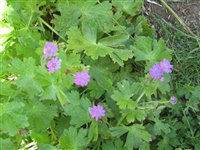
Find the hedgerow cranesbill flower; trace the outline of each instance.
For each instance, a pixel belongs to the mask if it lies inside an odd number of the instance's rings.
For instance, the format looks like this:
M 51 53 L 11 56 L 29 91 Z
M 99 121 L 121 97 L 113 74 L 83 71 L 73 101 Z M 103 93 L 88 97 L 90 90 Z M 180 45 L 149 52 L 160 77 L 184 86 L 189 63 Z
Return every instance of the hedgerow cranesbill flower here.
M 161 68 L 159 63 L 155 63 L 157 64 L 154 64 L 152 68 L 150 68 L 150 74 L 152 78 L 159 79 L 162 77 L 163 73 L 162 68 Z
M 175 105 L 177 102 L 177 98 L 174 96 L 173 95 L 170 99 L 170 103 L 173 105 Z
M 164 73 L 170 74 L 172 71 L 171 69 L 173 68 L 173 65 L 171 65 L 169 60 L 165 59 L 163 59 L 160 63 L 160 67 L 161 67 Z
M 90 76 L 87 71 L 83 71 L 81 72 L 77 72 L 74 76 L 74 82 L 76 85 L 84 87 L 85 86 L 89 83 L 90 79 Z
M 154 64 L 152 68 L 150 68 L 150 71 L 149 71 L 152 78 L 156 79 L 160 79 L 160 81 L 164 81 L 163 73 L 165 73 L 170 74 L 172 71 L 173 65 L 171 65 L 169 60 L 165 59 L 164 58 L 161 62 L 157 63 Z
M 57 58 L 58 57 L 53 57 L 52 59 L 48 61 L 47 66 L 48 72 L 52 73 L 60 69 L 61 67 L 61 59 Z
M 90 108 L 90 113 L 91 117 L 95 119 L 96 121 L 103 117 L 104 115 L 105 117 L 105 111 L 103 107 L 99 105 L 95 106 L 94 106 Z
M 46 43 L 44 47 L 44 52 L 43 50 L 45 58 L 54 56 L 54 55 L 58 50 L 57 45 L 51 42 L 47 42 L 49 43 Z

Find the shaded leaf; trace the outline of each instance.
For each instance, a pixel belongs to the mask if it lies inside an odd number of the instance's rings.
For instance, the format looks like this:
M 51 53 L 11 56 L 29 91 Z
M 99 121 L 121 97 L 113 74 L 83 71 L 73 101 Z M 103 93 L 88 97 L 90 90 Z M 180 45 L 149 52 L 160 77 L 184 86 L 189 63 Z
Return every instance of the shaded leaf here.
M 140 145 L 144 142 L 148 143 L 149 142 L 151 141 L 151 135 L 146 131 L 144 126 L 137 124 L 132 125 L 129 129 L 129 130 L 126 140 L 125 146 L 129 149 L 133 149 L 133 147 L 135 148 L 139 148 Z
M 31 106 L 29 106 L 28 116 L 29 118 L 30 128 L 33 130 L 40 132 L 47 129 L 47 128 L 51 126 L 50 124 L 54 117 L 56 117 L 58 115 L 57 112 L 57 108 L 56 106 L 44 105 L 43 103 L 39 102 Z
M 60 137 L 59 142 L 60 145 L 63 150 L 81 150 L 85 148 L 86 148 L 88 140 L 86 136 L 87 135 L 87 131 L 86 129 L 82 129 L 82 127 L 78 132 L 76 128 L 72 127 L 68 128 L 70 129 L 64 131 L 63 135 Z
M 24 111 L 25 104 L 21 102 L 8 102 L 6 103 L 2 103 L 0 117 L 1 122 L 0 123 L 0 127 L 3 132 L 7 133 L 12 136 L 16 135 L 18 132 L 18 131 L 20 128 L 24 128 L 29 126 L 28 119 Z
M 90 101 L 89 100 L 85 98 L 84 100 L 84 98 L 80 99 L 79 93 L 75 91 L 70 92 L 72 93 L 68 93 L 69 103 L 65 104 L 64 106 L 64 110 L 65 112 L 63 113 L 67 115 L 72 117 L 71 118 L 70 124 L 75 125 L 77 127 L 79 127 L 87 123 L 91 120 L 89 116 L 89 108 L 91 105 Z M 74 111 L 75 110 L 77 111 Z

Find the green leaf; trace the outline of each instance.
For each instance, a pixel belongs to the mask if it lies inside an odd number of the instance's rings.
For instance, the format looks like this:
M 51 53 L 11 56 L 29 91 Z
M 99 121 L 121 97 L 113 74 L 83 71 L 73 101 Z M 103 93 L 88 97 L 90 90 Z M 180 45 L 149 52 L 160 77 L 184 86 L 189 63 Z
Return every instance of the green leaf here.
M 150 144 L 145 142 L 144 142 L 140 145 L 139 150 L 150 150 Z
M 29 76 L 22 76 L 18 78 L 16 82 L 18 87 L 24 91 L 27 92 L 30 97 L 32 97 L 32 96 L 41 92 L 42 92 L 43 89 L 42 88 L 40 84 L 36 81 L 35 81 L 33 77 Z
M 97 83 L 100 87 L 101 88 L 106 91 L 112 91 L 113 87 L 112 85 L 113 83 L 113 77 L 114 79 L 112 72 L 116 72 L 119 67 L 117 64 L 113 64 L 111 59 L 108 57 L 100 58 L 97 60 L 93 60 L 88 57 L 84 60 L 84 64 L 91 66 L 90 72 L 89 72 L 92 78 L 94 78 Z M 113 65 L 110 65 L 111 64 Z
M 113 0 L 112 2 L 114 6 L 118 9 L 118 11 L 122 10 L 132 16 L 135 16 L 140 10 L 142 6 L 143 2 L 143 0 L 127 0 L 121 1 L 117 0 Z
M 45 144 L 50 143 L 50 139 L 48 133 L 46 132 L 40 133 L 33 131 L 31 133 L 31 137 L 35 139 L 37 142 L 37 144 L 40 144 L 47 143 Z
M 0 147 L 6 150 L 15 150 L 18 148 L 9 140 L 11 139 L 4 139 L 0 138 Z
M 92 42 L 96 43 L 97 39 L 97 29 L 94 24 L 95 23 L 89 22 L 88 22 L 85 20 L 83 20 L 82 23 L 82 31 L 84 38 L 85 38 Z
M 196 143 L 198 144 L 195 144 L 195 150 L 199 150 L 200 148 L 200 143 Z
M 1 103 L 2 107 L 1 105 L 0 121 L 1 120 L 0 124 L 0 128 L 3 132 L 7 133 L 11 136 L 13 136 L 17 134 L 19 129 L 22 128 L 28 127 L 29 126 L 28 119 L 24 111 L 25 104 L 21 102 L 8 102 L 6 103 Z
M 171 129 L 170 131 L 170 127 L 169 124 L 165 123 L 161 122 L 163 121 L 157 120 L 156 119 L 153 129 L 153 131 L 155 135 L 163 135 L 163 133 L 167 134 L 170 133 Z
M 92 141 L 97 141 L 98 137 L 98 122 L 93 120 L 89 128 L 88 134 L 88 138 Z
M 119 139 L 116 139 L 114 142 L 109 140 L 109 141 L 104 142 L 102 146 L 102 150 L 127 150 L 127 148 L 123 146 L 123 142 Z
M 59 31 L 63 35 L 65 35 L 66 31 L 68 31 L 69 28 L 73 26 L 77 26 L 82 23 L 82 25 L 84 29 L 84 31 L 89 31 L 90 29 L 85 26 L 88 23 L 93 24 L 91 25 L 95 28 L 98 28 L 102 30 L 106 27 L 106 25 L 112 22 L 112 7 L 110 3 L 106 1 L 99 4 L 96 3 L 96 0 L 77 1 L 73 1 L 67 0 L 68 1 L 63 1 L 59 2 L 57 7 L 61 14 L 60 16 L 56 15 L 55 14 L 55 18 L 56 18 L 54 22 L 55 24 L 55 29 Z M 88 32 L 88 33 L 91 37 L 93 35 Z
M 147 115 L 145 111 L 144 110 L 140 110 L 139 109 L 135 110 L 130 110 L 127 115 L 126 118 L 128 123 L 134 122 L 136 118 L 139 122 L 140 121 L 146 120 L 145 119 Z
M 41 100 L 52 100 L 56 101 L 58 99 L 60 103 L 62 106 L 68 102 L 69 101 L 67 96 L 63 91 L 60 86 L 59 88 L 57 85 L 53 85 L 53 84 L 49 86 L 42 92 L 41 96 Z
M 30 126 L 31 129 L 36 131 L 39 132 L 40 132 L 47 129 L 47 128 L 51 126 L 51 122 L 55 116 L 56 117 L 58 115 L 57 112 L 57 108 L 56 106 L 44 105 L 43 103 L 39 102 L 38 103 L 30 105 L 28 111 L 29 109 L 28 114 Z
M 61 15 L 60 16 L 56 15 L 55 16 L 54 14 L 55 18 L 54 22 L 56 31 L 58 31 L 63 35 L 65 35 L 67 30 L 72 26 L 77 26 L 79 22 L 79 18 L 81 14 L 81 12 L 80 12 L 78 7 L 74 4 L 69 4 L 71 3 L 67 0 L 68 1 L 63 1 L 59 2 L 57 6 L 57 10 L 60 11 Z
M 165 58 L 170 60 L 171 58 L 170 53 L 171 55 L 171 50 L 167 49 L 165 44 L 163 40 L 159 40 L 159 41 L 154 40 L 149 37 L 137 37 L 135 41 L 135 45 L 132 47 L 134 52 L 135 59 L 136 61 L 149 60 L 151 62 L 158 62 L 164 59 Z
M 140 36 L 148 36 L 152 37 L 153 33 L 153 29 L 151 29 L 146 17 L 144 16 L 140 16 L 138 17 L 137 18 L 135 23 L 135 27 L 134 32 L 135 30 L 135 35 Z
M 117 137 L 118 138 L 124 134 L 128 131 L 126 127 L 125 126 L 122 126 L 118 127 L 114 127 L 110 128 L 112 136 Z
M 15 45 L 13 45 L 13 48 L 16 52 L 18 56 L 28 57 L 32 57 L 36 59 L 37 60 L 39 60 L 39 58 L 35 51 L 38 47 L 39 46 L 39 42 L 37 42 L 41 40 L 41 36 L 39 32 L 38 34 L 37 28 L 35 31 L 25 30 L 21 32 L 20 30 L 18 31 L 15 30 L 14 34 L 13 36 L 17 38 L 17 41 Z
M 57 96 L 59 101 L 62 107 L 64 107 L 64 106 L 69 100 L 68 96 L 64 93 L 62 89 L 58 88 L 57 91 L 58 89 Z
M 168 74 L 164 74 L 163 78 L 164 76 L 164 81 L 160 82 L 159 81 L 158 88 L 161 92 L 162 94 L 166 94 L 166 93 L 170 92 L 170 84 L 169 86 L 170 79 L 170 75 Z
M 62 150 L 60 149 L 59 149 L 56 147 L 49 144 L 39 144 L 38 147 L 39 149 L 44 150 Z
M 75 28 L 70 28 L 68 35 L 69 39 L 68 40 L 68 45 L 69 49 L 73 49 L 75 53 L 76 52 L 79 52 L 84 51 L 86 55 L 91 57 L 91 58 L 95 60 L 100 57 L 105 57 L 106 55 L 110 55 L 114 62 L 117 62 L 120 66 L 124 66 L 123 61 L 125 61 L 133 57 L 133 55 L 132 50 L 116 48 L 117 49 L 112 48 L 114 47 L 118 47 L 121 42 L 126 40 L 127 38 L 128 37 L 124 37 L 124 34 L 120 35 L 117 35 L 117 37 L 122 36 L 119 38 L 124 38 L 120 40 L 118 39 L 117 39 L 110 45 L 108 44 L 108 40 L 106 43 L 105 37 L 103 41 L 100 41 L 103 43 L 98 42 L 97 44 L 96 39 L 97 38 L 93 37 L 94 32 L 92 35 L 87 35 L 90 33 L 88 33 L 85 35 L 80 32 L 79 29 L 74 27 Z M 117 38 L 113 36 L 109 38 Z M 104 42 L 105 44 L 105 45 L 103 44 Z
M 131 58 L 132 58 L 134 54 L 133 54 L 132 50 L 126 50 L 120 49 L 116 49 L 112 52 L 114 53 L 109 54 L 114 63 L 117 62 L 120 66 L 124 66 L 124 61 L 126 61 Z
M 22 90 L 28 93 L 29 96 L 32 97 L 37 94 L 39 94 L 43 90 L 40 84 L 35 79 L 36 74 L 35 73 L 36 66 L 35 65 L 35 59 L 31 58 L 24 58 L 22 62 L 20 59 L 16 58 L 17 59 L 13 59 L 11 63 L 12 65 L 10 69 L 10 70 L 13 74 L 17 76 L 17 78 L 16 82 L 18 87 Z
M 192 95 L 193 97 L 198 99 L 199 101 L 200 99 L 200 91 L 199 93 L 200 89 L 200 86 L 196 86 L 192 92 Z
M 16 75 L 25 75 L 34 76 L 35 66 L 35 59 L 34 59 L 30 57 L 28 58 L 24 58 L 22 62 L 20 59 L 16 58 L 12 60 L 11 65 L 12 65 L 10 69 L 10 71 Z
M 129 149 L 133 149 L 133 147 L 135 148 L 139 148 L 140 146 L 143 142 L 147 143 L 151 141 L 151 135 L 146 131 L 144 126 L 137 124 L 132 125 L 130 128 L 129 126 L 129 131 L 127 136 L 125 146 Z
M 105 90 L 108 91 L 112 90 L 112 82 L 111 78 L 108 77 L 109 73 L 104 70 L 103 70 L 99 68 L 94 67 L 90 69 L 92 70 L 90 71 L 92 76 L 97 82 L 99 85 L 100 86 Z
M 106 26 L 111 23 L 112 23 L 112 6 L 110 2 L 108 1 L 104 1 L 98 4 L 96 0 L 88 0 L 84 1 L 84 3 L 81 1 L 77 1 L 78 6 L 81 11 L 82 15 L 82 20 L 87 20 L 85 21 L 94 24 L 92 25 L 98 28 L 102 31 L 104 31 L 105 26 Z
M 92 80 L 92 82 L 91 80 L 88 86 L 88 90 L 90 90 L 90 96 L 97 99 L 99 98 L 104 94 L 105 90 L 98 85 L 96 81 Z
M 55 85 L 50 85 L 50 86 L 46 88 L 46 91 L 45 89 L 43 93 L 42 91 L 41 100 L 47 99 L 51 99 L 55 101 L 57 98 L 57 91 L 58 93 L 57 88 Z
M 65 104 L 64 106 L 64 110 L 66 115 L 71 116 L 71 119 L 70 124 L 75 125 L 77 127 L 79 127 L 87 123 L 91 120 L 89 116 L 89 108 L 91 105 L 91 104 L 89 100 L 85 98 L 84 100 L 84 98 L 80 99 L 79 93 L 75 91 L 70 92 L 72 93 L 68 93 L 69 103 Z M 77 111 L 74 111 L 75 110 Z
M 82 127 L 78 132 L 76 128 L 72 127 L 68 128 L 70 129 L 64 131 L 63 135 L 60 137 L 59 142 L 60 145 L 63 150 L 81 150 L 85 149 L 88 143 L 88 140 L 86 136 L 87 135 L 87 131 L 86 129 L 82 129 Z
M 172 147 L 175 147 L 180 144 L 179 139 L 177 139 L 177 134 L 173 131 L 172 133 L 172 131 L 168 134 L 166 134 L 162 137 L 164 138 L 160 140 L 158 144 L 158 150 L 170 150 L 175 149 Z
M 125 41 L 126 42 L 129 38 L 129 35 L 125 34 L 117 34 L 119 35 L 115 35 L 107 37 L 100 39 L 98 43 L 103 45 L 108 46 L 117 47 L 123 45 Z
M 113 100 L 117 102 L 117 106 L 118 105 L 120 109 L 125 109 L 127 108 L 134 109 L 136 106 L 135 102 L 130 99 L 132 96 L 138 92 L 139 85 L 138 83 L 134 83 L 130 84 L 127 80 L 124 80 L 120 83 L 118 83 L 118 89 L 116 90 L 114 90 L 113 94 L 111 96 Z
M 0 95 L 9 96 L 13 96 L 15 92 L 15 88 L 12 87 L 11 83 L 10 83 L 6 81 L 2 82 L 3 81 L 0 81 L 1 87 L 0 85 L 1 90 L 0 91 Z
M 79 30 L 78 28 L 71 28 L 69 32 L 68 33 L 68 38 L 69 36 L 68 43 L 69 43 L 68 45 L 69 49 L 73 49 L 75 52 L 79 52 L 84 50 L 85 53 L 93 59 L 97 59 L 99 57 L 104 57 L 110 53 L 112 52 L 112 48 L 104 46 L 105 45 L 100 45 L 93 41 L 91 41 L 83 37 L 83 36 Z
M 79 67 L 81 65 L 81 61 L 80 56 L 81 55 L 73 53 L 69 52 L 71 53 L 67 55 L 66 58 L 65 64 L 67 69 L 70 68 L 68 69 L 73 69 L 75 67 Z

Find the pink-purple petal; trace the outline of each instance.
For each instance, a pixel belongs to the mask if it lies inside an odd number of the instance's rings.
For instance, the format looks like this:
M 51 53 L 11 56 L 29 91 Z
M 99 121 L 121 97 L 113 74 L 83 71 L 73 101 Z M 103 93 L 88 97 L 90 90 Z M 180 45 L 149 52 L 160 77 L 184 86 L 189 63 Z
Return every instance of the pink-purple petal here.
M 91 117 L 95 119 L 96 121 L 103 117 L 104 115 L 105 117 L 105 111 L 103 107 L 99 105 L 95 106 L 94 106 L 90 108 L 90 113 Z
M 61 59 L 57 58 L 58 57 L 53 57 L 52 59 L 48 61 L 47 66 L 48 72 L 52 73 L 60 69 L 61 67 Z
M 51 42 L 47 42 L 44 47 L 44 51 L 43 51 L 45 58 L 54 56 L 55 54 L 58 50 L 58 49 L 57 45 Z
M 88 85 L 86 84 L 88 84 L 90 80 L 90 76 L 87 71 L 83 71 L 81 72 L 77 72 L 74 76 L 74 83 L 78 86 L 82 86 L 83 87 Z

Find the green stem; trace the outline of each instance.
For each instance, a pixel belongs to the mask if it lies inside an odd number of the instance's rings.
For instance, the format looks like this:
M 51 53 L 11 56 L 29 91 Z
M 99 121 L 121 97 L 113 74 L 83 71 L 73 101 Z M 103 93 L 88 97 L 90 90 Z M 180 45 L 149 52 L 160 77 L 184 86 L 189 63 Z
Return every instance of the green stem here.
M 140 99 L 144 96 L 145 92 L 143 91 L 136 101 L 136 103 L 139 103 Z
M 187 117 L 185 113 L 185 110 L 182 110 L 187 123 L 191 133 L 192 137 L 194 137 L 194 133 L 189 122 Z
M 34 12 L 32 10 L 31 13 L 31 18 L 30 16 L 29 21 L 26 27 L 28 29 L 30 25 L 31 21 L 33 17 Z
M 200 38 L 189 35 L 191 34 L 186 34 L 186 33 L 180 30 L 171 24 L 166 21 L 166 20 L 162 18 L 163 22 L 167 24 L 165 25 L 167 25 L 173 29 L 177 31 L 183 35 L 190 38 L 195 39 L 196 39 L 200 40 Z
M 116 127 L 117 126 L 121 125 L 120 124 L 126 116 L 126 115 L 122 116 L 121 117 L 117 123 Z
M 84 89 L 80 94 L 81 95 L 86 91 L 87 91 L 88 88 Z
M 134 39 L 123 27 L 116 19 L 111 16 L 110 16 L 115 23 L 122 29 L 122 32 L 123 30 L 125 34 L 126 32 L 127 36 L 128 34 L 130 38 L 134 40 Z M 99 2 L 99 0 L 97 1 L 100 6 L 104 9 L 106 8 L 101 4 L 103 3 Z M 107 12 L 106 13 L 109 15 Z
M 50 127 L 50 130 L 53 140 L 57 140 L 57 138 L 55 134 L 54 133 L 53 129 Z
M 53 32 L 59 36 L 60 38 L 66 42 L 67 42 L 64 37 L 63 37 L 54 29 L 45 21 L 40 17 L 39 20 L 45 25 Z

